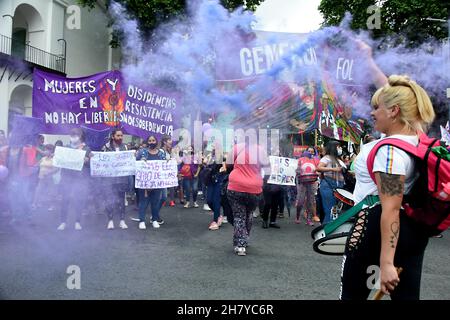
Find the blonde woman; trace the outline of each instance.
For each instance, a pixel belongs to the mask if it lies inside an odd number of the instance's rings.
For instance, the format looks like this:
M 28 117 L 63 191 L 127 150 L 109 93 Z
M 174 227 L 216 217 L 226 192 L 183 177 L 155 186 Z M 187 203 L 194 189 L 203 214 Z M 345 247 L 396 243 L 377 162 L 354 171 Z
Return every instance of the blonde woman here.
M 372 180 L 368 171 L 367 160 L 369 153 L 378 141 L 373 141 L 363 146 L 360 153 L 355 160 L 356 185 L 354 195 L 355 203 L 359 202 L 369 195 L 379 195 L 380 203 L 373 207 L 364 209 L 358 214 L 348 239 L 343 262 L 341 294 L 341 299 L 367 299 L 370 292 L 369 267 L 379 266 L 381 291 L 386 294 L 390 294 L 392 299 L 407 300 L 416 300 L 420 298 L 420 284 L 424 252 L 427 245 L 429 236 L 424 227 L 404 214 L 402 207 L 402 200 L 411 190 L 418 174 L 413 157 L 398 148 L 388 145 L 382 146 L 376 154 L 373 171 L 377 184 Z M 432 104 L 425 90 L 406 76 L 392 75 L 387 79 L 387 83 L 374 94 L 371 102 L 373 109 L 371 113 L 375 129 L 387 137 L 400 139 L 416 146 L 418 145 L 418 134 L 424 132 L 435 116 Z M 396 267 L 402 267 L 403 271 L 399 279 Z

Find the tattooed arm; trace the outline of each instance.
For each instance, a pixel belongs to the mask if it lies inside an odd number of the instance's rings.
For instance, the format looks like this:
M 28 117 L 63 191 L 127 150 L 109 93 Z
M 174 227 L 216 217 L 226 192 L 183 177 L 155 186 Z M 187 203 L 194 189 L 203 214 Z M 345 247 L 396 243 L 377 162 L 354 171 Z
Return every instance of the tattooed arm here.
M 394 265 L 394 258 L 400 230 L 400 221 L 399 217 L 404 191 L 404 176 L 377 172 L 375 175 L 382 208 L 381 221 L 381 242 L 380 265 L 380 280 L 381 290 L 387 295 L 390 291 L 394 290 L 399 281 L 396 269 Z

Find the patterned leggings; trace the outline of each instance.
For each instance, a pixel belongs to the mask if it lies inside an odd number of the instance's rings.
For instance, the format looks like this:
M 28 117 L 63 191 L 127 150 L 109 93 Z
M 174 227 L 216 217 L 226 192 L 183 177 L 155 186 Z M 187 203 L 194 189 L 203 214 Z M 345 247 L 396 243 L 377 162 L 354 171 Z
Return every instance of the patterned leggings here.
M 297 210 L 297 214 L 296 216 L 299 220 L 301 211 L 304 207 L 306 209 L 308 219 L 311 220 L 316 214 L 316 195 L 318 188 L 317 182 L 312 183 L 299 183 L 297 186 L 297 204 L 296 202 Z
M 234 218 L 234 227 L 233 246 L 247 247 L 248 243 L 249 236 L 253 221 L 253 217 L 252 212 L 256 209 L 259 199 L 259 195 L 239 192 L 228 190 L 227 195 L 229 202 L 231 206 Z

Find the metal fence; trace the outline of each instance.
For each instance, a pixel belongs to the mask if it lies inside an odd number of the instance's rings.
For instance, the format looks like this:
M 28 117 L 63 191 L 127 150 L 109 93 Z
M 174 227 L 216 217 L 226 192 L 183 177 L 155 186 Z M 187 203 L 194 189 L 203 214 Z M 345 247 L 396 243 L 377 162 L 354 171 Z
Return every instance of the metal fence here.
M 66 59 L 65 55 L 58 55 L 52 54 L 27 44 L 21 43 L 10 38 L 0 34 L 0 53 L 2 53 L 16 57 L 26 61 L 49 69 L 59 71 L 57 72 L 65 73 L 66 65 Z

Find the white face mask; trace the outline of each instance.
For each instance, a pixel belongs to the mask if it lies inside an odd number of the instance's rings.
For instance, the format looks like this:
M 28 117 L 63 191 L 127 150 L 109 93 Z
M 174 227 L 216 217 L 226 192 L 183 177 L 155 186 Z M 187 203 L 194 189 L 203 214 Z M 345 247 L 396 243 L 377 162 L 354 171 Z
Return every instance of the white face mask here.
M 340 156 L 342 155 L 342 149 L 337 149 L 337 153 L 339 157 Z
M 79 143 L 80 139 L 78 136 L 71 136 L 70 139 L 71 144 L 75 144 Z

